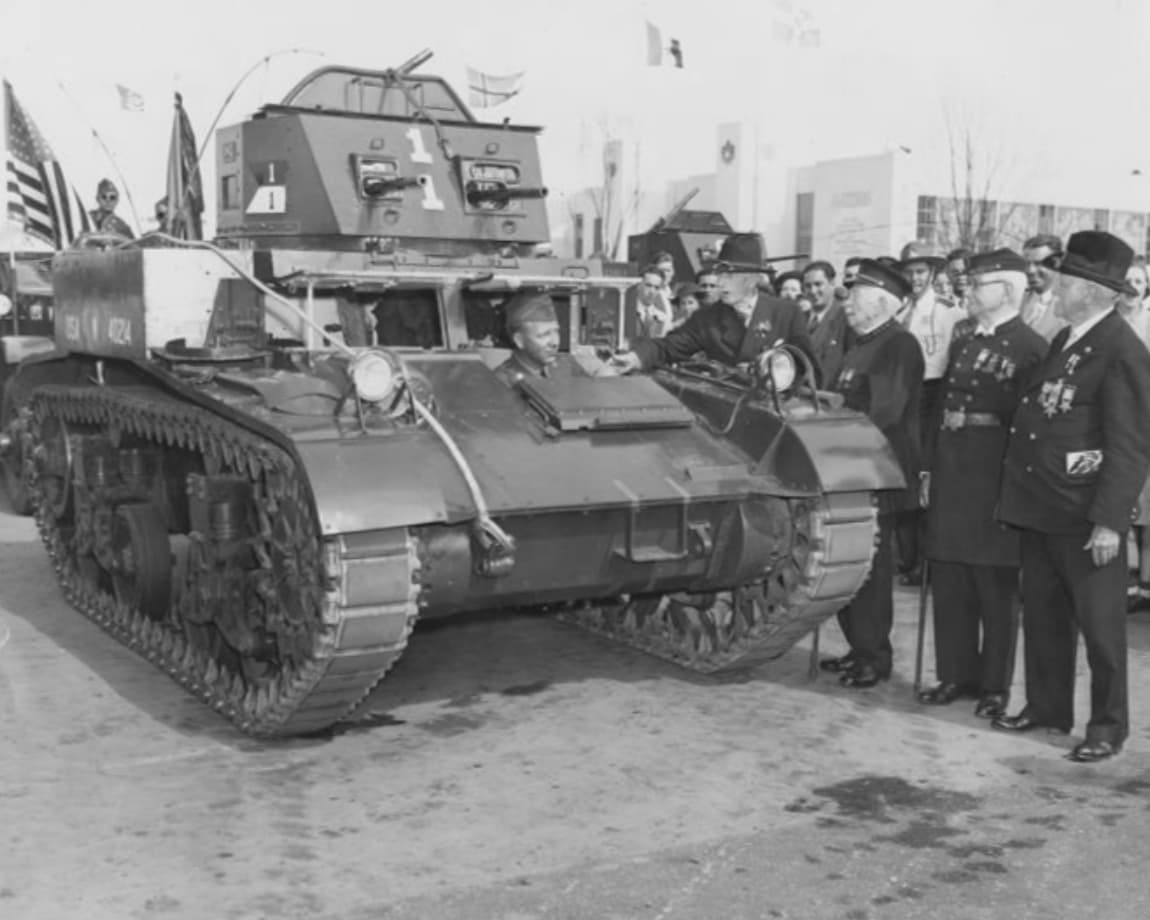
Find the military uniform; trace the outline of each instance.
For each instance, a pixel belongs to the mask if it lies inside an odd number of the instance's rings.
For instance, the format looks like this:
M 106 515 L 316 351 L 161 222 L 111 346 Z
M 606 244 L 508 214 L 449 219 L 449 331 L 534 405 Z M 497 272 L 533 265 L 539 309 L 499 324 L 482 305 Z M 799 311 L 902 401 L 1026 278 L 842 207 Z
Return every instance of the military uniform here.
M 931 566 L 937 680 L 974 693 L 1007 694 L 1011 680 L 1015 628 L 1013 606 L 1018 584 L 1019 537 L 994 518 L 1009 424 L 1024 381 L 1046 354 L 1047 342 L 1016 315 L 989 331 L 968 319 L 956 327 L 943 386 L 941 423 L 932 463 L 925 554 Z M 1025 263 L 1017 256 L 1020 277 Z
M 553 364 L 544 366 L 537 365 L 517 350 L 511 356 L 496 368 L 494 374 L 505 384 L 511 387 L 525 379 L 536 378 L 545 378 L 559 380 L 591 376 L 578 362 L 569 355 L 558 355 Z
M 114 234 L 128 238 L 134 238 L 134 234 L 126 222 L 113 212 L 108 212 L 97 209 L 90 212 L 89 216 L 95 232 Z
M 1058 334 L 1047 357 L 1026 386 L 1012 426 L 1004 462 L 999 517 L 1004 522 L 1022 529 L 1021 548 L 1027 703 L 1021 714 L 996 721 L 996 727 L 1018 731 L 1038 724 L 1068 731 L 1072 727 L 1077 633 L 1082 632 L 1091 673 L 1091 714 L 1084 743 L 1072 752 L 1072 758 L 1092 762 L 1116 753 L 1128 734 L 1126 622 L 1126 559 L 1121 551 L 1105 565 L 1095 565 L 1091 551 L 1084 548 L 1095 524 L 1125 535 L 1150 464 L 1150 352 L 1114 310 Z M 1058 271 L 1120 291 L 1134 253 L 1111 234 L 1084 230 L 1072 236 Z
M 917 484 L 920 459 L 919 402 L 923 370 L 922 351 L 914 337 L 892 319 L 879 328 L 855 338 L 832 389 L 843 394 L 846 407 L 866 414 L 888 439 L 909 484 Z M 840 612 L 837 619 L 849 644 L 854 662 L 872 666 L 882 680 L 888 677 L 892 667 L 891 631 L 893 616 L 891 534 L 894 514 L 917 503 L 917 488 L 879 492 L 878 541 L 870 577 L 849 605 Z M 861 270 L 858 283 L 865 283 Z

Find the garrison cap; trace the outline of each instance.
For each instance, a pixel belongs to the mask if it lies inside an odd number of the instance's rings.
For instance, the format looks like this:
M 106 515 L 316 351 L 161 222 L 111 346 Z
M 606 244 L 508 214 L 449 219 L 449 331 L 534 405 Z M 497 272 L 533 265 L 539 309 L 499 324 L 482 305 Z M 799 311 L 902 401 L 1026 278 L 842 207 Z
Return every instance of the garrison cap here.
M 102 178 L 97 185 L 97 196 L 108 192 L 117 192 L 117 189 L 114 183 L 108 178 Z
M 901 300 L 911 294 L 911 286 L 900 271 L 877 260 L 863 259 L 859 266 L 859 271 L 855 279 L 854 286 L 865 285 L 881 288 Z
M 512 297 L 505 308 L 506 324 L 508 331 L 514 334 L 524 323 L 533 321 L 544 322 L 557 322 L 557 316 L 552 299 L 546 292 L 521 292 Z
M 970 275 L 1005 271 L 1026 273 L 1027 267 L 1027 262 L 1022 256 L 1008 248 L 1001 248 L 992 251 L 977 253 L 967 258 L 967 271 Z

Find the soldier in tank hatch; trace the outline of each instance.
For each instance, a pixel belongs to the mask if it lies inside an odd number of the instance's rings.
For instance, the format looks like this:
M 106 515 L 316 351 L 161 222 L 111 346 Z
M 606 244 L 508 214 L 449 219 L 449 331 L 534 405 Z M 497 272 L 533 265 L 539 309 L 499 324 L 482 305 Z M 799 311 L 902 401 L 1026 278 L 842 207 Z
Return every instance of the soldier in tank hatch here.
M 908 488 L 879 492 L 878 537 L 871 575 L 852 601 L 837 617 L 851 650 L 848 654 L 821 662 L 822 669 L 840 674 L 840 683 L 847 687 L 867 688 L 891 677 L 892 651 L 890 639 L 893 617 L 891 534 L 895 515 L 918 502 L 917 489 L 920 462 L 919 403 L 923 372 L 923 355 L 916 338 L 898 323 L 895 316 L 910 286 L 899 271 L 872 260 L 863 261 L 845 306 L 846 317 L 853 333 L 852 344 L 844 356 L 842 370 L 828 387 L 843 394 L 846 407 L 866 414 L 888 439 L 902 469 Z
M 134 237 L 132 230 L 119 216 L 114 213 L 119 201 L 119 194 L 115 184 L 105 177 L 98 182 L 97 193 L 97 208 L 89 213 L 94 231 L 119 235 L 130 239 Z
M 522 292 L 515 295 L 506 305 L 506 327 L 514 346 L 511 356 L 495 370 L 496 376 L 510 387 L 527 378 L 549 378 L 562 379 L 574 376 L 589 376 L 579 364 L 559 352 L 561 339 L 558 319 L 552 299 L 546 292 L 530 293 Z
M 1019 571 L 1018 534 L 994 519 L 1009 424 L 1026 379 L 1046 354 L 1047 341 L 1020 320 L 1019 311 L 1027 286 L 1025 259 L 1008 248 L 967 257 L 964 268 L 968 276 L 966 302 L 970 317 L 956 326 L 943 385 L 941 426 L 926 488 L 928 499 L 925 555 L 930 563 L 938 685 L 919 694 L 922 704 L 945 705 L 963 697 L 978 698 L 975 716 L 994 719 L 1004 714 L 1012 675 L 1017 626 L 1014 611 Z
M 1069 325 L 1054 337 L 1048 355 L 1027 381 L 1009 433 L 999 498 L 998 519 L 1021 530 L 1022 590 L 1027 703 L 1018 715 L 996 718 L 993 727 L 1019 733 L 1043 727 L 1068 732 L 1074 723 L 1075 658 L 1079 631 L 1084 641 L 1090 670 L 1091 713 L 1083 742 L 1073 749 L 1070 759 L 1091 764 L 1119 753 L 1129 733 L 1126 628 L 1126 561 L 1123 546 L 1150 463 L 1150 352 L 1115 308 L 1134 254 L 1128 244 L 1103 231 L 1083 231 L 1070 236 L 1064 255 L 1045 265 L 1059 274 L 1054 312 Z

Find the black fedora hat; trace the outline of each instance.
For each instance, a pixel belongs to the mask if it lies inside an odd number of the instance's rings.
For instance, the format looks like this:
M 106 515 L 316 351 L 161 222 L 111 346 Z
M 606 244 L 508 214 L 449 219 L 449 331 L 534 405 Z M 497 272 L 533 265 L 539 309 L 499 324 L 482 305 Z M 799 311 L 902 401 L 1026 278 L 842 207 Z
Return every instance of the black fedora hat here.
M 767 251 L 762 234 L 749 232 L 732 234 L 724 239 L 715 262 L 709 267 L 716 272 L 747 272 L 760 273 L 766 270 Z
M 1125 276 L 1134 258 L 1134 250 L 1121 239 L 1107 232 L 1090 230 L 1077 232 L 1071 235 L 1066 245 L 1065 252 L 1059 257 L 1050 257 L 1054 268 L 1063 274 L 1081 278 L 1119 292 L 1130 292 Z

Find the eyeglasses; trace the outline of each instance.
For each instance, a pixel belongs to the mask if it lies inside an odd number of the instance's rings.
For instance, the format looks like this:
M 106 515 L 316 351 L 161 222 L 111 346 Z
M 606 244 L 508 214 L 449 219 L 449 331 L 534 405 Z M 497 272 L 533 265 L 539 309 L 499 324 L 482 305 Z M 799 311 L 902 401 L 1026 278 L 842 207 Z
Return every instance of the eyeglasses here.
M 104 193 L 99 196 L 100 200 L 107 201 L 118 201 L 118 194 L 114 193 Z

